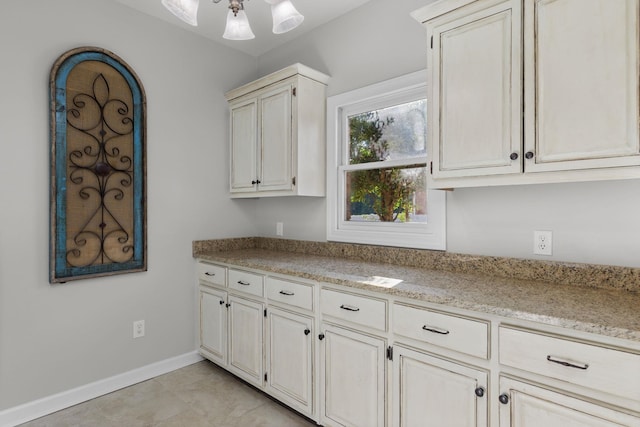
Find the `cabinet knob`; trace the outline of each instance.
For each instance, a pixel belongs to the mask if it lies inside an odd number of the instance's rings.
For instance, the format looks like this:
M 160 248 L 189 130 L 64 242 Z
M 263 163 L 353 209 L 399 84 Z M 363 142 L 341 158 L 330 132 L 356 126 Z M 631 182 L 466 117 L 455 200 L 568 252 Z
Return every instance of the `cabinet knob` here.
M 534 153 L 531 151 L 530 151 L 526 153 L 525 156 L 526 159 L 532 159 L 534 157 Z
M 220 305 L 222 305 L 226 302 L 224 300 L 220 300 L 219 304 L 220 302 Z
M 500 403 L 504 404 L 508 404 L 509 402 L 509 396 L 505 393 L 504 393 L 500 395 L 499 398 Z
M 229 303 L 228 303 L 225 305 L 227 308 L 230 307 L 231 304 Z
M 477 387 L 475 390 L 475 395 L 478 397 L 483 397 L 485 393 L 485 389 L 482 387 Z
M 519 156 L 518 153 L 514 152 L 515 153 L 511 153 L 510 158 L 510 159 L 514 161 L 518 159 Z
M 318 340 L 323 340 L 325 337 L 325 335 L 321 333 L 322 334 L 319 334 L 318 338 L 320 339 Z
M 304 330 L 304 334 L 307 335 L 309 335 L 311 331 L 310 332 L 310 328 L 309 330 L 308 328 Z

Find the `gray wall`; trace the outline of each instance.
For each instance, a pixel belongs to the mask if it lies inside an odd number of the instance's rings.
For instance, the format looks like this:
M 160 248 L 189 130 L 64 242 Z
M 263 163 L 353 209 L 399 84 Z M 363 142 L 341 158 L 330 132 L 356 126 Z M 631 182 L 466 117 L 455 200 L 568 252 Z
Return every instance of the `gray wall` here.
M 110 1 L 96 0 L 32 0 L 3 3 L 0 19 L 1 92 L 0 111 L 0 275 L 0 410 L 196 350 L 194 264 L 191 254 L 191 240 L 205 238 L 255 235 L 250 201 L 242 206 L 228 198 L 227 107 L 223 92 L 256 77 L 256 60 Z M 55 285 L 48 284 L 49 150 L 48 82 L 50 69 L 57 57 L 69 49 L 84 45 L 98 46 L 115 52 L 135 70 L 146 89 L 148 108 L 148 272 Z M 132 340 L 132 321 L 146 319 L 146 337 Z
M 538 259 L 544 259 L 640 267 L 640 181 L 624 181 L 518 186 L 455 190 L 447 194 L 447 249 L 452 252 Z M 280 48 L 270 51 L 259 59 L 259 74 L 265 74 L 285 65 L 300 62 L 332 75 L 327 94 L 333 95 L 421 69 L 426 67 L 426 37 L 422 27 L 409 16 L 410 12 L 431 2 L 427 0 L 372 0 L 364 6 Z M 258 201 L 256 220 L 260 236 L 275 236 L 275 221 L 284 221 L 284 238 L 325 240 L 325 200 L 292 199 L 287 201 L 263 199 Z M 554 255 L 550 257 L 533 256 L 533 230 L 552 230 Z

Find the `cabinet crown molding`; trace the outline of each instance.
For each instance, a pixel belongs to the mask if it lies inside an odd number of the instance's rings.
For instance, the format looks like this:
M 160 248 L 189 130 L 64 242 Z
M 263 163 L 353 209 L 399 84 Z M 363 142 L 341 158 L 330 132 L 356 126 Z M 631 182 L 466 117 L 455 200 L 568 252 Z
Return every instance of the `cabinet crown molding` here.
M 297 63 L 267 75 L 256 80 L 234 89 L 227 92 L 225 95 L 226 100 L 230 101 L 264 87 L 297 75 L 303 76 L 310 79 L 326 85 L 331 77 L 300 63 Z

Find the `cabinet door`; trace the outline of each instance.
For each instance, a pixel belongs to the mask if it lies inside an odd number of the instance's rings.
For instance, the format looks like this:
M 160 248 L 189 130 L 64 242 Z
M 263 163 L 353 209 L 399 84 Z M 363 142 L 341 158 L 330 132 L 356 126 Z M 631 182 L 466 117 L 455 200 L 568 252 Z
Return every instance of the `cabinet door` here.
M 313 331 L 311 318 L 274 308 L 268 308 L 268 347 L 267 356 L 268 378 L 267 383 L 270 392 L 281 400 L 304 414 L 311 416 L 313 412 L 313 349 Z
M 421 427 L 427 425 L 442 427 L 484 427 L 488 426 L 487 411 L 488 406 L 487 379 L 486 372 L 453 363 L 399 346 L 393 346 L 393 427 Z
M 235 103 L 230 106 L 231 124 L 231 155 L 230 182 L 231 192 L 254 192 L 257 188 L 255 182 L 258 178 L 257 163 L 258 165 L 257 136 L 257 101 L 255 98 Z
M 259 386 L 263 385 L 263 305 L 258 303 L 234 296 L 229 296 L 229 357 L 228 366 L 229 370 L 246 380 Z
M 292 189 L 292 87 L 290 83 L 262 94 L 260 98 L 260 119 L 259 123 L 260 137 L 260 179 L 259 191 L 288 190 Z
M 516 173 L 522 172 L 522 130 L 521 35 L 521 9 L 519 1 L 480 0 L 427 23 L 428 34 L 432 35 L 429 62 L 432 84 L 429 88 L 430 157 L 433 163 L 433 178 L 441 178 Z
M 323 417 L 326 424 L 354 427 L 381 427 L 385 425 L 385 341 L 381 339 L 333 326 L 325 325 L 322 329 L 324 334 L 322 354 L 323 358 L 322 363 L 324 382 L 321 386 L 321 398 L 324 404 Z
M 525 0 L 525 110 L 526 150 L 536 154 L 525 162 L 525 171 L 565 170 L 635 165 L 640 164 L 638 90 L 639 0 Z
M 506 378 L 501 378 L 500 385 L 502 394 L 501 400 L 507 402 L 500 405 L 500 427 L 619 427 L 623 426 L 632 427 L 640 427 L 640 419 L 618 411 L 529 384 Z
M 227 361 L 227 310 L 225 305 L 227 296 L 225 292 L 216 290 L 209 288 L 201 288 L 200 293 L 200 351 L 204 356 L 213 361 L 224 366 Z

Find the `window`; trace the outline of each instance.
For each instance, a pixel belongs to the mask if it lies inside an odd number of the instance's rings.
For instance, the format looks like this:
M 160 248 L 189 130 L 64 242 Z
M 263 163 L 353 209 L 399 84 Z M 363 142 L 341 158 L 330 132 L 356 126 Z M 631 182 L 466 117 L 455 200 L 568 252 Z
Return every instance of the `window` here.
M 328 223 L 327 240 L 335 241 L 430 249 L 445 249 L 445 192 L 427 190 L 427 164 L 426 79 L 425 72 L 418 72 L 328 98 Z

